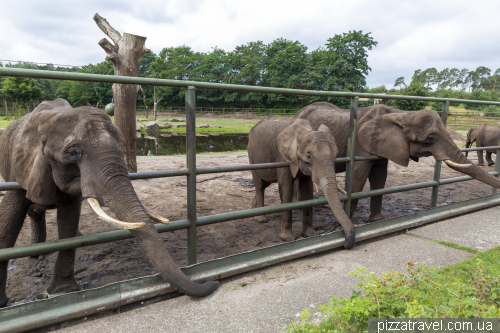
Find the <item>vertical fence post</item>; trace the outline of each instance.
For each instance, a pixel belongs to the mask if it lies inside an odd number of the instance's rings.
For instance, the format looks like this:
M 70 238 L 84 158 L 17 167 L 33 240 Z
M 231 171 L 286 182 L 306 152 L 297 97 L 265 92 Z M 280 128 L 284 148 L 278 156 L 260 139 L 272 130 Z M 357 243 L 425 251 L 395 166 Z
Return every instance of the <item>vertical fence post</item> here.
M 347 154 L 350 159 L 347 163 L 345 181 L 345 189 L 348 198 L 344 205 L 344 209 L 348 217 L 350 217 L 351 202 L 352 190 L 352 181 L 354 165 L 355 147 L 356 136 L 357 120 L 358 104 L 359 98 L 359 96 L 351 97 L 350 119 L 349 124 L 349 132 Z
M 495 166 L 495 170 L 496 172 L 500 172 L 500 149 L 497 149 L 496 156 Z M 497 192 L 497 188 L 493 186 L 492 185 L 492 189 L 491 194 L 496 194 Z M 498 145 L 500 146 L 500 141 L 499 139 Z M 496 177 L 498 177 L 497 175 Z
M 476 120 L 475 126 L 479 125 L 478 124 L 479 111 L 477 111 Z
M 437 202 L 439 189 L 439 184 L 437 185 L 432 187 L 432 191 L 430 207 L 433 208 L 437 206 Z M 442 110 L 441 119 L 446 129 L 449 106 L 448 100 L 447 102 L 442 102 Z M 440 178 L 441 169 L 442 165 L 442 161 L 436 161 L 435 163 L 435 167 L 433 180 L 439 182 Z
M 188 233 L 187 237 L 188 241 L 188 265 L 196 264 L 196 224 L 197 220 L 196 207 L 196 147 L 195 118 L 196 96 L 196 87 L 188 86 L 185 91 L 186 124 L 186 155 L 188 172 L 187 181 L 187 218 L 191 225 L 188 229 Z

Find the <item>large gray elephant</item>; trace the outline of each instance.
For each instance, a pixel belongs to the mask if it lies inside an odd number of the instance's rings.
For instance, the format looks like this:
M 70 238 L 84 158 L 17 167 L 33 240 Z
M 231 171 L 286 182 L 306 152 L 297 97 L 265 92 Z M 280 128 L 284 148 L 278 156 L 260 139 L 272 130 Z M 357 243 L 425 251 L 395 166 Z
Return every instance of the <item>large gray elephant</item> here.
M 489 185 L 500 188 L 500 180 L 480 168 L 467 159 L 460 151 L 453 141 L 437 113 L 431 110 L 413 111 L 404 111 L 391 108 L 385 105 L 379 105 L 358 109 L 358 121 L 355 156 L 375 155 L 384 157 L 402 166 L 408 166 L 410 159 L 418 162 L 420 157 L 433 156 L 436 160 L 446 162 L 452 169 L 466 174 Z M 347 157 L 347 148 L 349 121 L 350 113 L 329 103 L 319 102 L 306 106 L 294 116 L 298 119 L 305 119 L 310 122 L 313 129 L 318 129 L 322 124 L 326 125 L 334 136 L 338 147 L 338 157 Z M 387 160 L 378 160 L 374 161 L 355 161 L 354 166 L 352 192 L 361 192 L 365 183 L 369 178 L 371 190 L 384 188 L 387 176 Z M 371 197 L 369 221 L 375 221 L 385 219 L 381 212 L 382 206 L 382 196 Z M 345 171 L 347 163 L 335 163 L 336 173 Z M 357 206 L 358 200 L 352 200 L 351 211 L 351 216 Z
M 13 248 L 27 213 L 35 224 L 44 224 L 45 209 L 56 209 L 59 239 L 73 237 L 77 235 L 82 200 L 86 199 L 100 218 L 111 225 L 130 230 L 163 278 L 175 288 L 188 295 L 200 297 L 210 294 L 218 287 L 218 282 L 210 281 L 199 284 L 192 281 L 180 270 L 169 254 L 154 226 L 153 219 L 166 223 L 169 221 L 146 210 L 139 200 L 131 184 L 124 161 L 124 139 L 119 130 L 105 113 L 93 107 L 72 108 L 66 100 L 58 99 L 51 102 L 42 102 L 34 111 L 11 124 L 0 138 L 0 172 L 5 181 L 18 182 L 24 189 L 7 192 L 0 203 L 0 248 Z M 75 250 L 59 251 L 55 267 L 54 276 L 48 291 L 52 294 L 79 290 L 74 273 Z M 0 265 L 0 308 L 8 304 L 5 291 L 8 261 L 2 261 Z M 118 219 L 107 216 L 100 206 L 108 206 Z
M 466 148 L 470 148 L 475 141 L 476 143 L 476 147 L 480 147 L 497 146 L 499 142 L 500 136 L 500 127 L 487 125 L 482 125 L 470 129 L 467 135 Z M 491 157 L 493 153 L 496 154 L 498 150 L 494 149 L 486 150 L 486 160 L 489 166 L 496 164 Z M 478 161 L 479 166 L 484 166 L 483 151 L 481 150 L 477 151 Z M 468 152 L 466 152 L 464 156 L 468 156 Z
M 280 162 L 291 162 L 290 167 L 252 170 L 253 181 L 255 185 L 256 193 L 251 207 L 255 208 L 264 206 L 264 189 L 274 182 L 278 182 L 281 202 L 286 203 L 291 202 L 294 194 L 294 181 L 298 179 L 300 196 L 301 200 L 313 199 L 313 182 L 320 185 L 335 216 L 343 228 L 345 236 L 345 248 L 349 249 L 353 247 L 355 238 L 355 233 L 353 225 L 345 213 L 337 192 L 337 186 L 334 163 L 337 153 L 337 149 L 334 138 L 326 126 L 321 126 L 314 131 L 308 121 L 300 119 L 295 120 L 276 116 L 258 122 L 249 133 L 248 151 L 250 163 L 254 164 Z M 286 242 L 294 239 L 292 231 L 292 211 L 284 211 L 282 215 L 280 238 Z M 307 237 L 316 235 L 313 225 L 312 208 L 303 208 L 303 227 L 302 236 Z

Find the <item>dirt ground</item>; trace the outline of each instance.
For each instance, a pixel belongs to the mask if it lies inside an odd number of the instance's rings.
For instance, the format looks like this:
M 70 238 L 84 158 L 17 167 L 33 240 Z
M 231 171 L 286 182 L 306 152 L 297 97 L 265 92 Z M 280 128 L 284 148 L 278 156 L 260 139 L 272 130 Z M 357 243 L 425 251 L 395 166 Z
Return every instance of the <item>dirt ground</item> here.
M 154 274 L 155 270 L 136 241 L 132 239 L 76 249 L 76 278 L 82 289 L 96 288 L 113 282 Z M 270 222 L 262 224 L 251 218 L 198 227 L 198 246 L 197 253 L 199 262 L 274 245 L 281 242 L 278 237 L 281 213 L 268 215 Z M 250 171 L 219 174 L 198 175 L 197 206 L 198 217 L 250 208 L 254 193 Z M 186 177 L 165 178 L 133 181 L 134 188 L 145 206 L 174 221 L 186 218 Z M 21 258 L 10 261 L 7 288 L 8 297 L 14 302 L 31 299 L 49 285 L 57 253 L 50 253 L 37 259 Z M 432 189 L 421 189 L 384 196 L 383 214 L 388 218 L 411 213 L 428 208 Z M 432 180 L 435 160 L 431 157 L 420 159 L 419 164 L 411 161 L 409 167 L 405 168 L 390 162 L 386 187 L 422 182 Z M 488 195 L 492 188 L 475 180 L 441 187 L 438 206 Z M 156 157 L 138 157 L 138 172 L 186 168 L 185 156 L 160 156 Z M 187 264 L 187 230 L 180 230 L 161 234 L 172 256 L 181 267 Z M 246 151 L 229 153 L 197 155 L 197 167 L 249 164 Z M 96 218 L 84 202 L 80 224 L 80 232 L 85 235 L 115 230 Z M 319 235 L 337 224 L 328 206 L 314 207 L 314 225 Z M 369 198 L 360 201 L 353 219 L 354 224 L 367 223 L 369 212 Z M 48 240 L 57 240 L 56 211 L 47 211 Z M 277 184 L 273 184 L 266 191 L 266 205 L 280 204 Z M 30 225 L 27 219 L 15 246 L 27 245 L 30 241 Z M 299 238 L 301 230 L 301 211 L 294 211 L 294 232 Z M 442 179 L 462 175 L 443 164 Z M 338 174 L 338 182 L 344 184 L 344 174 Z M 468 155 L 473 161 L 477 161 L 476 153 Z M 495 167 L 483 167 L 488 171 L 493 171 Z M 316 198 L 323 194 L 315 193 Z

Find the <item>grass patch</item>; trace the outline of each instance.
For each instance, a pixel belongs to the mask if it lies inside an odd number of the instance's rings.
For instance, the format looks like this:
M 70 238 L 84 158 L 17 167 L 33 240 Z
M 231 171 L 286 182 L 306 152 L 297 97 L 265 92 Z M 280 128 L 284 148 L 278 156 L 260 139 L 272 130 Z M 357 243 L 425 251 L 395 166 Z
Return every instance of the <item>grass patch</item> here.
M 454 248 L 460 250 L 464 250 L 471 253 L 478 254 L 479 252 L 479 251 L 473 248 L 468 247 L 457 244 L 452 242 L 442 241 L 437 241 L 437 243 L 443 245 Z
M 500 318 L 500 267 L 498 263 L 500 259 L 500 249 L 497 247 L 490 250 L 476 255 L 466 260 L 439 270 L 423 266 L 417 266 L 411 262 L 407 262 L 407 272 L 403 273 L 392 271 L 378 278 L 364 269 L 358 268 L 350 274 L 360 279 L 358 285 L 359 291 L 353 290 L 352 296 L 341 300 L 337 297 L 332 298 L 328 304 L 318 307 L 323 311 L 325 319 L 316 324 L 309 320 L 312 315 L 307 308 L 301 312 L 301 322 L 287 327 L 286 332 L 301 332 L 305 333 L 324 332 L 359 332 L 368 331 L 368 318 Z

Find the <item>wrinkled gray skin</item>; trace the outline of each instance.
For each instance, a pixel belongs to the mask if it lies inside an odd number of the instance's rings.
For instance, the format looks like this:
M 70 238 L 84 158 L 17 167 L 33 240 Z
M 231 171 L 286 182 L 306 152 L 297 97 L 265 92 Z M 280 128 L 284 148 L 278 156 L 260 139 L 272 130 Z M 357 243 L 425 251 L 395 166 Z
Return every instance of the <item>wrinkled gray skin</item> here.
M 200 297 L 210 294 L 217 288 L 218 282 L 195 283 L 184 275 L 172 259 L 144 208 L 138 198 L 131 184 L 124 161 L 123 147 L 124 139 L 117 127 L 113 125 L 108 116 L 98 109 L 91 107 L 72 108 L 67 101 L 60 99 L 50 102 L 43 102 L 34 111 L 11 124 L 0 138 L 0 171 L 6 182 L 19 182 L 23 190 L 7 191 L 0 204 L 0 248 L 13 247 L 27 214 L 31 217 L 32 223 L 43 226 L 38 228 L 40 233 L 44 233 L 44 218 L 46 209 L 57 209 L 59 239 L 74 237 L 77 233 L 82 200 L 86 198 L 96 198 L 102 206 L 109 206 L 120 220 L 130 222 L 147 222 L 145 227 L 131 231 L 165 281 L 169 283 L 178 290 L 188 295 Z M 47 292 L 54 294 L 79 290 L 74 274 L 75 250 L 59 251 L 55 267 L 54 276 Z M 8 261 L 0 262 L 0 308 L 8 303 L 5 291 Z M 36 240 L 41 235 L 35 235 Z
M 500 188 L 500 180 L 480 168 L 467 159 L 460 151 L 451 138 L 437 113 L 431 110 L 413 111 L 402 111 L 382 105 L 358 109 L 358 121 L 355 156 L 377 155 L 386 158 L 398 164 L 407 167 L 410 159 L 418 162 L 419 157 L 433 156 L 438 161 L 448 160 L 461 164 L 473 164 L 469 167 L 450 167 L 455 170 L 466 174 L 489 185 Z M 329 103 L 321 102 L 304 107 L 294 117 L 308 120 L 314 130 L 323 124 L 327 126 L 335 138 L 338 150 L 338 157 L 346 157 L 349 122 L 349 110 L 343 110 Z M 379 161 L 355 161 L 354 168 L 352 192 L 361 192 L 365 183 L 369 178 L 371 190 L 384 188 L 387 176 L 387 160 Z M 371 197 L 369 221 L 375 221 L 385 219 L 381 212 L 382 206 L 382 196 Z M 345 171 L 346 163 L 335 163 L 335 169 L 336 173 Z M 357 206 L 357 200 L 352 200 L 351 211 L 352 216 Z
M 313 199 L 313 181 L 321 186 L 329 204 L 335 216 L 343 228 L 345 235 L 345 248 L 349 249 L 354 246 L 355 234 L 353 225 L 345 213 L 338 195 L 334 163 L 337 153 L 335 140 L 326 126 L 320 126 L 315 132 L 308 121 L 300 119 L 296 120 L 273 116 L 256 124 L 249 133 L 248 151 L 250 163 L 254 164 L 280 162 L 290 162 L 291 166 L 287 168 L 277 168 L 252 170 L 253 181 L 255 185 L 256 194 L 251 207 L 255 208 L 264 206 L 264 194 L 265 188 L 274 182 L 278 182 L 281 202 L 286 203 L 292 202 L 294 191 L 294 182 L 298 180 L 300 200 L 306 200 Z M 282 215 L 280 239 L 288 241 L 295 239 L 292 230 L 292 211 L 284 211 Z M 313 225 L 312 208 L 303 208 L 303 226 L 302 237 L 308 237 L 316 235 Z M 258 220 L 265 223 L 267 219 L 263 216 L 259 216 Z
M 497 146 L 499 142 L 500 136 L 500 127 L 494 126 L 485 125 L 481 125 L 473 128 L 468 131 L 467 137 L 466 148 L 470 148 L 473 142 L 476 142 L 476 147 L 480 147 Z M 493 153 L 496 154 L 496 149 L 492 149 L 490 150 L 486 150 L 486 160 L 489 167 L 495 164 L 491 157 Z M 484 166 L 483 151 L 477 151 L 478 161 L 477 165 Z M 464 156 L 468 156 L 468 152 L 466 152 Z

